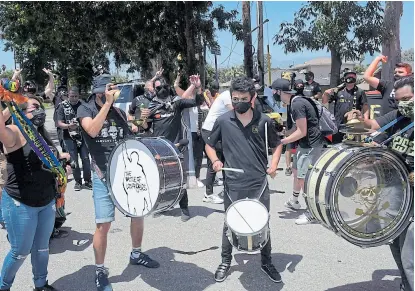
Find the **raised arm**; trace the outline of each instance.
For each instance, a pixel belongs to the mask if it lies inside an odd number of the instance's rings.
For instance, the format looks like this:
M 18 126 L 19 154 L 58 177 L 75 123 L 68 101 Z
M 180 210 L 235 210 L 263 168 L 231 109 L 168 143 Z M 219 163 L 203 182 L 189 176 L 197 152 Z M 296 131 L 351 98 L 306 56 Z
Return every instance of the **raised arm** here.
M 377 88 L 379 84 L 379 79 L 373 76 L 378 66 L 379 62 L 387 62 L 387 57 L 382 55 L 378 56 L 374 59 L 365 72 L 363 77 L 366 82 L 372 87 Z
M 111 84 L 107 84 L 105 94 L 106 100 L 104 104 L 103 103 L 100 112 L 94 118 L 87 116 L 83 115 L 79 116 L 79 107 L 78 110 L 78 116 L 80 120 L 82 128 L 85 130 L 90 137 L 95 138 L 99 134 L 106 119 L 108 113 L 114 101 L 114 95 L 115 91 L 110 89 Z
M 53 73 L 49 70 L 45 68 L 42 70 L 49 76 L 49 80 L 44 92 L 46 97 L 51 98 L 53 97 L 54 81 L 55 81 L 54 78 Z
M 6 148 L 10 148 L 14 146 L 15 146 L 18 136 L 18 130 L 16 126 L 10 127 L 6 126 L 5 122 L 7 121 L 4 116 L 2 111 L 0 111 L 0 142 L 3 143 L 4 147 Z

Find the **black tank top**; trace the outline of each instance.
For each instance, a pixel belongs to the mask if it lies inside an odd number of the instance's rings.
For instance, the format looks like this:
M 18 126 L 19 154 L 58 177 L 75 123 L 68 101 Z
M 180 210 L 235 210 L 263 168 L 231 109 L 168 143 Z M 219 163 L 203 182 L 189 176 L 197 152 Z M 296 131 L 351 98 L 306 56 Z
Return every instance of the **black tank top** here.
M 45 167 L 43 163 L 32 149 L 28 143 L 25 146 L 11 153 L 6 154 L 8 179 L 4 187 L 8 195 L 9 195 L 22 203 L 32 207 L 40 207 L 48 205 L 55 197 L 56 191 L 54 174 Z

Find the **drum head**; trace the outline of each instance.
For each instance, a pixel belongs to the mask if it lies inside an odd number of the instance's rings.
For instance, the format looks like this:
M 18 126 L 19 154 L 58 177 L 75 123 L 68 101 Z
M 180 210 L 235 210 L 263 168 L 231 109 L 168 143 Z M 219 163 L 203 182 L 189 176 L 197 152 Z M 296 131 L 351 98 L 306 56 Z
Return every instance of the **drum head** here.
M 153 155 L 147 147 L 137 139 L 126 139 L 119 143 L 112 152 L 108 162 L 107 181 L 108 187 L 114 202 L 118 209 L 127 216 L 136 217 L 142 217 L 150 213 L 158 199 L 160 186 L 160 179 L 157 164 Z
M 267 209 L 263 204 L 256 200 L 248 199 L 238 201 L 234 202 L 228 209 L 226 213 L 226 223 L 231 230 L 237 234 L 245 235 L 250 234 L 254 234 L 260 232 L 267 224 L 269 219 L 269 215 Z
M 408 182 L 408 172 L 404 163 L 397 156 L 385 149 L 363 148 L 337 168 L 336 178 L 332 180 L 330 204 L 332 222 L 347 240 L 362 247 L 383 245 L 396 238 L 408 225 L 413 201 L 411 188 Z

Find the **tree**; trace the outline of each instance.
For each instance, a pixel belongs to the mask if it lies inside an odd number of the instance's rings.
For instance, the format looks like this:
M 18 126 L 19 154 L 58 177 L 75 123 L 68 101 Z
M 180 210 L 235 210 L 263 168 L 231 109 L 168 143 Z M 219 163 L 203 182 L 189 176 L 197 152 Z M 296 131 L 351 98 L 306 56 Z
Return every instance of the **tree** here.
M 404 62 L 414 62 L 414 48 L 410 48 L 410 49 L 402 51 L 401 56 L 401 61 Z
M 403 11 L 403 5 L 402 1 L 386 1 L 385 11 L 384 18 L 384 24 L 382 50 L 382 54 L 388 57 L 388 62 L 382 65 L 381 78 L 385 80 L 392 80 L 394 72 L 395 65 L 401 61 L 400 36 L 400 19 L 402 15 Z
M 0 2 L 0 26 L 6 41 L 6 50 L 15 49 L 19 51 L 19 61 L 23 66 L 24 78 L 32 78 L 40 84 L 47 82 L 41 68 L 57 63 L 59 68 L 64 69 L 63 75 L 67 74 L 69 79 L 85 87 L 90 83 L 92 76 L 91 64 L 100 65 L 108 64 L 110 55 L 114 56 L 116 66 L 128 64 L 128 73 L 138 71 L 145 77 L 152 75 L 152 60 L 160 59 L 165 71 L 174 75 L 176 67 L 175 59 L 179 53 L 183 55 L 184 71 L 193 74 L 199 70 L 200 62 L 195 61 L 195 54 L 200 52 L 201 40 L 209 47 L 216 45 L 215 29 L 228 29 L 237 32 L 240 26 L 235 19 L 237 11 L 225 11 L 224 6 L 213 7 L 213 2 L 152 2 L 146 1 L 117 3 L 109 1 L 93 2 L 24 2 Z
M 379 1 L 369 1 L 363 6 L 353 1 L 311 1 L 303 5 L 299 11 L 295 13 L 295 18 L 292 23 L 284 22 L 281 24 L 279 32 L 274 37 L 274 44 L 283 45 L 285 53 L 291 52 L 292 53 L 301 51 L 305 49 L 316 51 L 325 49 L 331 53 L 331 67 L 330 86 L 337 86 L 340 80 L 340 71 L 343 60 L 358 60 L 361 55 L 368 52 L 373 55 L 380 45 L 382 40 L 382 27 L 383 21 L 381 13 L 383 10 Z

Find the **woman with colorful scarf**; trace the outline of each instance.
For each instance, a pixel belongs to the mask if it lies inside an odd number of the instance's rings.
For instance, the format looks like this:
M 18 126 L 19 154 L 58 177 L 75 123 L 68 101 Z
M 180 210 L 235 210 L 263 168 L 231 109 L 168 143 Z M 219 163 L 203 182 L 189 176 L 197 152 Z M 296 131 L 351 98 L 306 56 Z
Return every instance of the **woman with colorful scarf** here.
M 47 283 L 47 271 L 49 256 L 49 240 L 54 227 L 56 207 L 55 202 L 57 190 L 56 176 L 44 164 L 30 145 L 27 138 L 22 132 L 22 122 L 18 127 L 16 123 L 6 126 L 4 117 L 0 110 L 0 138 L 7 161 L 7 167 L 8 177 L 2 193 L 2 213 L 11 246 L 11 249 L 4 260 L 0 275 L 0 290 L 10 290 L 17 272 L 28 255 L 31 254 L 31 259 L 35 286 L 34 291 L 50 291 L 55 289 Z M 46 115 L 42 104 L 39 98 L 33 97 L 21 106 L 23 115 L 29 119 L 37 132 L 46 142 L 52 148 L 53 144 L 46 131 L 45 124 Z

